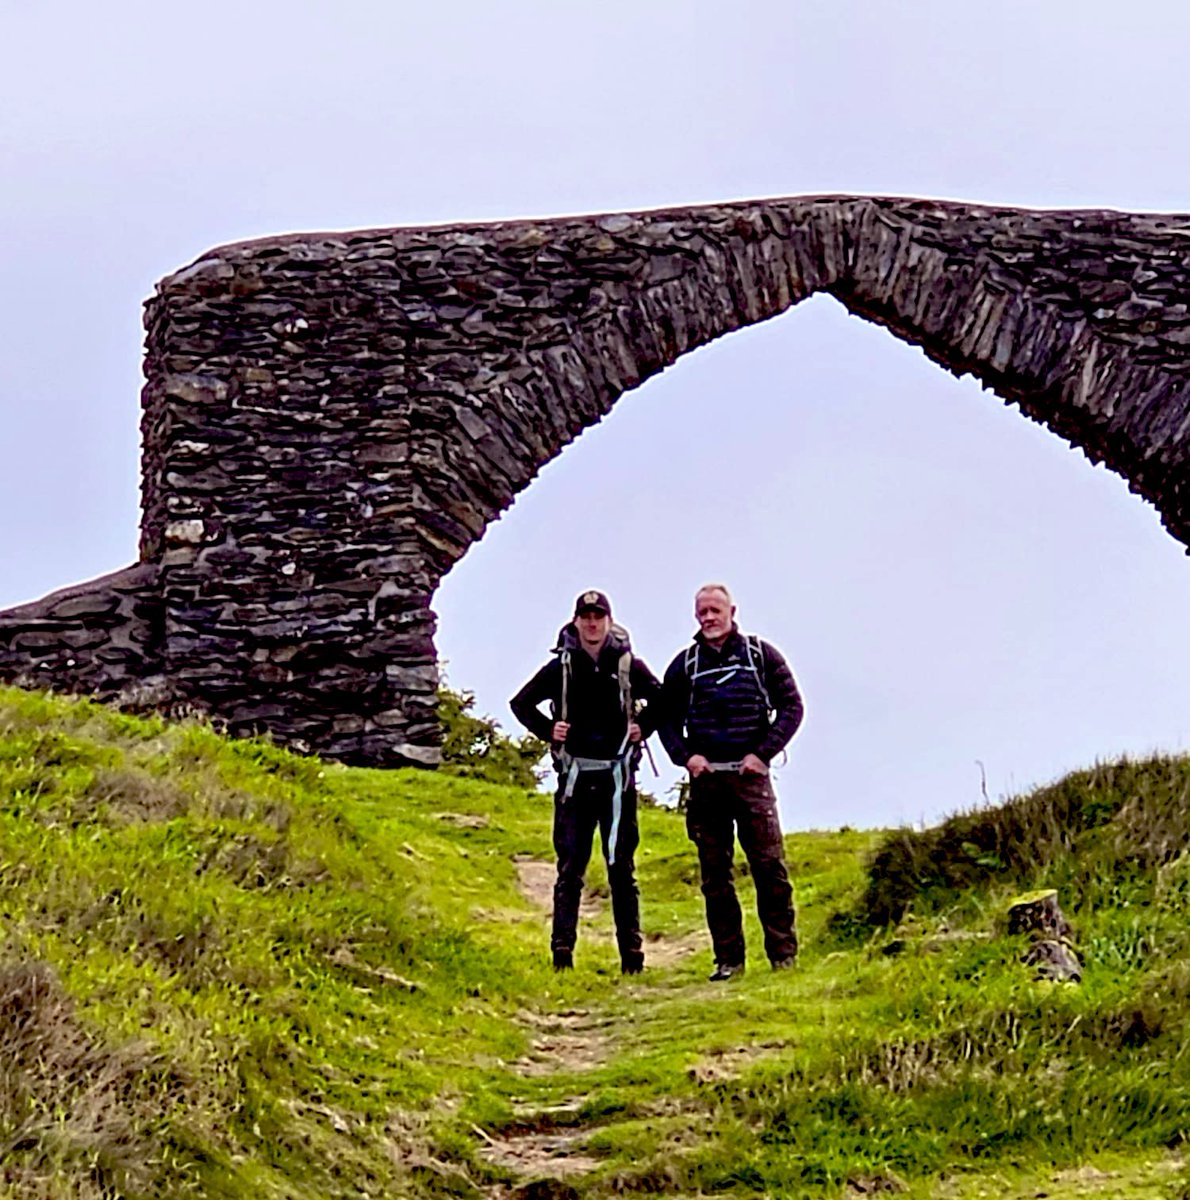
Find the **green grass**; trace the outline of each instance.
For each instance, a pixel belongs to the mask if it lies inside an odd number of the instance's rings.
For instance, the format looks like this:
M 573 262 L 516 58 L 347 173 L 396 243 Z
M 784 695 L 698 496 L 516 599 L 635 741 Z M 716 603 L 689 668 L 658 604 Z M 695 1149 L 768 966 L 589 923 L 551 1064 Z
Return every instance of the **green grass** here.
M 650 967 L 640 980 L 620 977 L 607 905 L 582 925 L 575 972 L 557 977 L 548 967 L 546 916 L 519 891 L 517 860 L 550 860 L 550 798 L 441 773 L 347 770 L 256 742 L 228 741 L 203 725 L 137 720 L 91 704 L 0 688 L 0 1198 L 508 1196 L 514 1185 L 563 1176 L 524 1195 L 825 1196 L 902 1188 L 916 1196 L 1190 1196 L 1190 1176 L 1180 1161 L 1190 1115 L 1187 761 L 1105 764 L 1000 808 L 956 817 L 933 832 L 803 832 L 786 838 L 804 951 L 797 970 L 773 975 L 755 955 L 743 980 L 713 986 L 694 856 L 677 814 L 645 808 L 638 860 Z M 1037 983 L 1018 960 L 1024 942 L 1000 932 L 1007 900 L 1031 886 L 1057 886 L 1086 968 L 1082 986 Z M 589 890 L 606 895 L 606 876 L 594 865 Z M 749 914 L 749 945 L 760 946 L 759 926 Z

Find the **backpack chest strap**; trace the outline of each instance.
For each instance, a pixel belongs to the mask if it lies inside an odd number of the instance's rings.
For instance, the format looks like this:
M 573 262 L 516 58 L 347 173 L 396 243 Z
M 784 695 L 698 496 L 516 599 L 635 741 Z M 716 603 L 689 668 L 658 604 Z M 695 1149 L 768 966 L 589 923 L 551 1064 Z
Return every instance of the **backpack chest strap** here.
M 709 682 L 713 687 L 727 682 L 740 671 L 746 671 L 752 675 L 764 705 L 766 712 L 772 713 L 772 706 L 764 677 L 764 661 L 762 645 L 758 636 L 753 634 L 742 634 L 743 654 L 714 666 L 700 667 L 700 644 L 696 641 L 687 648 L 684 660 L 684 670 L 691 692 L 700 681 Z

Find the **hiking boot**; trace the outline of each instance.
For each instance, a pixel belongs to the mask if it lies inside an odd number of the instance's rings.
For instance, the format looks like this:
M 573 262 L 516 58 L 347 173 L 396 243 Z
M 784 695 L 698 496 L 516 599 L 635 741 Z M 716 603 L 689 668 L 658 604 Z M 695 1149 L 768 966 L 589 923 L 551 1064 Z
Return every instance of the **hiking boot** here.
M 561 971 L 573 969 L 573 954 L 572 950 L 564 948 L 555 948 L 553 951 L 553 967 L 555 971 Z
M 643 972 L 644 964 L 644 956 L 642 951 L 634 951 L 623 954 L 621 962 L 622 974 L 627 975 L 637 975 Z
M 797 958 L 796 953 L 780 959 L 772 961 L 772 970 L 777 971 L 787 970 L 796 966 Z
M 722 982 L 743 975 L 745 968 L 743 963 L 736 964 L 717 964 L 715 969 L 709 977 L 709 981 L 714 982 Z

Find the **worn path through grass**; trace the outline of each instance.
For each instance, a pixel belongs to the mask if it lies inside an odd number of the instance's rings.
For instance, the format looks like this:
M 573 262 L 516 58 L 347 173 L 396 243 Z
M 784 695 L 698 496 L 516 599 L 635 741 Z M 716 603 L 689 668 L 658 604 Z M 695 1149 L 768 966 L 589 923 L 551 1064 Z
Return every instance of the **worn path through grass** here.
M 650 943 L 650 967 L 640 979 L 611 979 L 606 964 L 565 976 L 566 993 L 552 1012 L 523 1011 L 517 1016 L 530 1033 L 530 1052 L 509 1065 L 508 1116 L 476 1130 L 478 1157 L 506 1175 L 484 1189 L 489 1197 L 560 1197 L 641 1194 L 774 1196 L 891 1195 L 958 1200 L 1097 1197 L 1116 1200 L 1185 1200 L 1188 1168 L 1179 1149 L 1123 1155 L 1101 1148 L 1076 1165 L 1047 1165 L 1043 1156 L 1017 1156 L 997 1166 L 955 1163 L 923 1179 L 895 1169 L 902 1164 L 888 1152 L 887 1131 L 871 1128 L 868 1161 L 841 1162 L 837 1178 L 808 1181 L 771 1169 L 767 1181 L 755 1165 L 768 1153 L 780 1157 L 762 1123 L 723 1124 L 724 1099 L 783 1087 L 788 1079 L 805 1080 L 818 1061 L 835 1053 L 849 1030 L 860 1030 L 872 1014 L 872 997 L 901 966 L 887 959 L 811 949 L 795 972 L 771 973 L 766 964 L 725 985 L 705 981 L 710 961 L 703 931 L 658 934 Z M 945 957 L 987 949 L 980 939 L 932 937 L 926 955 L 945 974 Z M 532 881 L 547 877 L 545 868 L 520 869 L 526 894 L 548 915 L 547 900 Z M 712 1189 L 703 1192 L 692 1177 L 705 1173 L 706 1159 L 720 1157 L 723 1167 Z M 610 924 L 583 932 L 595 945 L 613 946 Z M 594 902 L 588 912 L 597 923 L 605 915 Z M 587 993 L 586 1006 L 576 1007 L 572 998 Z
M 635 1192 L 672 1195 L 825 1196 L 901 1192 L 919 1197 L 1187 1197 L 1190 1178 L 1180 1149 L 1190 1116 L 1184 1007 L 1190 976 L 1184 954 L 1120 971 L 1120 948 L 1134 935 L 1109 911 L 1084 914 L 1083 928 L 1101 963 L 1081 989 L 1036 982 L 1019 966 L 1017 942 L 1001 937 L 995 919 L 1012 887 L 949 913 L 924 914 L 881 939 L 856 944 L 828 928 L 859 892 L 874 835 L 850 832 L 792 834 L 786 844 L 799 898 L 804 954 L 796 972 L 772 974 L 763 962 L 726 986 L 705 981 L 711 958 L 687 850 L 670 842 L 672 818 L 667 829 L 647 843 L 640 871 L 651 938 L 648 971 L 640 980 L 616 978 L 609 913 L 593 905 L 583 929 L 578 970 L 560 979 L 556 1006 L 529 1020 L 532 1047 L 507 1084 L 510 1110 L 481 1130 L 482 1158 L 513 1173 L 507 1187 L 574 1187 L 590 1197 Z M 545 860 L 520 869 L 522 883 L 543 913 L 539 937 L 545 950 L 544 881 L 553 877 Z M 752 946 L 760 945 L 749 882 L 740 887 Z M 1159 994 L 1168 1016 L 1140 1006 Z

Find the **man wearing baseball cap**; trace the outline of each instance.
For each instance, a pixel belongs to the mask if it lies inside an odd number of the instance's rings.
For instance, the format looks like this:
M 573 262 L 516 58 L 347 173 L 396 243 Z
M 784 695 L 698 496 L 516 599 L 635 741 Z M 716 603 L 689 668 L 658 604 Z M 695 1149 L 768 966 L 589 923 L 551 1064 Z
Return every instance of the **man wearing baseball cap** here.
M 656 727 L 660 683 L 646 664 L 632 653 L 628 632 L 612 621 L 611 603 L 604 592 L 591 588 L 577 597 L 573 619 L 560 631 L 553 658 L 537 672 L 509 703 L 514 715 L 533 735 L 551 743 L 558 783 L 555 801 L 553 837 L 557 861 L 551 946 L 555 970 L 572 968 L 580 901 L 596 828 L 600 829 L 623 973 L 639 974 L 644 964 L 634 857 L 639 838 L 635 773 L 643 741 Z M 549 716 L 542 712 L 541 704 L 549 702 Z

